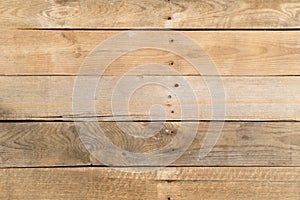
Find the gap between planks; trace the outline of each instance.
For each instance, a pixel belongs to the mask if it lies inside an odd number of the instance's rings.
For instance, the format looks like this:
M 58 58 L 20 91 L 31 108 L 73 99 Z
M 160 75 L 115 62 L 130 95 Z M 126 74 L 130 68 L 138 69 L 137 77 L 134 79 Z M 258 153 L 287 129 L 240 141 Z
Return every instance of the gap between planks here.
M 101 28 L 97 29 L 89 28 L 19 28 L 17 29 L 3 29 L 1 30 L 11 31 L 15 30 L 26 31 L 113 31 L 163 31 L 186 31 L 184 32 L 197 31 L 199 32 L 204 31 L 209 31 L 207 32 L 214 31 L 212 32 L 217 31 L 223 32 L 230 31 L 239 31 L 243 32 L 252 31 L 261 31 L 265 32 L 269 31 L 273 32 L 280 31 L 278 32 L 289 31 L 300 31 L 300 28 L 285 28 L 287 29 L 271 28 L 266 29 L 262 28 L 261 29 L 257 28 L 239 28 L 241 29 L 233 28 L 222 29 L 214 28 L 176 28 L 131 28 L 133 29 L 127 28 Z

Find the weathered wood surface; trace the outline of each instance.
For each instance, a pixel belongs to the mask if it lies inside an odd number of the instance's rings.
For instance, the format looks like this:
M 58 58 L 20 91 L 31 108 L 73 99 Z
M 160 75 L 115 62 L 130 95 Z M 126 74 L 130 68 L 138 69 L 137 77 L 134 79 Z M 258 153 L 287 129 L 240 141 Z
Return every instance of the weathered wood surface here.
M 227 0 L 206 0 L 202 1 L 192 0 L 152 0 L 146 1 L 124 0 L 105 1 L 85 0 L 77 0 L 73 1 L 63 0 L 48 0 L 44 1 L 32 0 L 24 2 L 20 0 L 11 1 L 9 0 L 2 0 L 0 4 L 0 27 L 13 29 L 20 28 L 90 28 L 94 29 L 113 28 L 217 28 L 221 29 L 240 28 L 300 28 L 300 18 L 298 14 L 300 3 L 295 0 L 280 0 L 266 1 L 254 0 L 250 1 L 244 0 L 239 1 Z
M 0 5 L 0 192 L 0 199 L 160 199 L 164 200 L 193 199 L 300 199 L 300 121 L 300 81 L 300 32 L 295 30 L 300 28 L 300 2 L 296 0 L 243 0 L 239 1 L 229 0 L 151 0 L 147 1 L 125 0 L 44 0 L 15 1 L 1 0 Z M 212 151 L 204 159 L 198 159 L 211 118 L 211 99 L 208 89 L 196 70 L 181 56 L 163 50 L 145 49 L 127 53 L 113 62 L 105 72 L 95 97 L 90 103 L 95 103 L 96 114 L 88 112 L 86 101 L 79 105 L 79 110 L 74 113 L 72 109 L 72 94 L 77 73 L 83 61 L 98 44 L 119 33 L 120 29 L 153 28 L 188 30 L 180 32 L 197 42 L 210 57 L 215 64 L 220 76 L 210 76 L 216 74 L 205 74 L 208 80 L 223 79 L 227 99 L 225 125 Z M 148 153 L 161 149 L 174 140 L 182 124 L 186 125 L 185 134 L 191 133 L 197 120 L 201 120 L 195 139 L 182 156 L 168 167 L 148 173 L 127 173 L 106 168 L 86 148 L 94 149 L 94 143 L 89 147 L 84 146 L 73 122 L 73 113 L 78 121 L 88 119 L 97 121 L 113 144 L 129 152 Z M 133 95 L 128 105 L 124 97 L 128 90 L 116 94 L 115 102 L 118 107 L 114 113 L 110 110 L 112 93 L 120 77 L 137 66 L 150 63 L 162 64 L 175 69 L 181 76 L 175 76 L 159 68 L 141 68 L 126 76 L 128 83 L 161 82 L 173 91 L 154 85 L 139 88 Z M 149 138 L 138 138 L 131 135 L 141 133 L 149 123 L 149 110 L 154 120 L 168 120 L 161 129 L 151 129 L 154 135 Z M 176 95 L 191 97 L 184 81 L 189 81 L 198 100 L 187 100 L 179 102 Z M 83 77 L 87 79 L 99 73 L 97 65 L 98 60 L 94 60 L 92 70 Z M 134 128 L 130 122 L 119 122 L 125 130 L 118 127 L 115 121 L 131 120 L 140 120 Z M 180 108 L 188 112 L 188 122 L 181 122 Z M 166 116 L 159 111 L 150 109 L 156 103 L 166 110 Z M 195 110 L 189 105 L 199 105 L 200 114 L 195 117 Z M 82 97 L 91 88 L 81 85 Z M 95 123 L 87 122 L 89 130 L 94 129 Z M 198 56 L 197 52 L 190 48 L 191 56 Z M 254 31 L 254 29 L 272 29 L 267 31 Z M 169 45 L 180 43 L 172 39 Z M 118 166 L 120 170 L 126 170 L 125 166 Z M 104 52 L 115 51 L 108 47 Z M 215 104 L 224 103 L 219 98 Z M 124 105 L 131 107 L 128 113 Z M 143 169 L 139 166 L 131 169 Z M 253 31 L 240 31 L 245 29 Z
M 106 76 L 101 79 L 95 97 L 91 100 L 76 103 L 77 110 L 73 112 L 72 107 L 72 99 L 75 77 L 69 76 L 2 76 L 0 79 L 0 119 L 5 120 L 28 119 L 39 119 L 43 118 L 64 120 L 73 119 L 73 113 L 76 118 L 96 116 L 87 107 L 95 103 L 96 113 L 100 120 L 150 120 L 149 115 L 149 111 L 152 105 L 157 104 L 161 105 L 165 111 L 163 114 L 161 110 L 151 109 L 151 113 L 152 119 L 161 120 L 174 120 L 178 119 L 189 120 L 209 120 L 211 119 L 223 120 L 222 116 L 211 117 L 211 112 L 212 105 L 210 92 L 201 77 L 195 76 L 177 77 L 178 76 L 164 76 L 163 80 L 160 76 L 128 76 L 125 83 L 141 84 L 151 82 L 146 86 L 136 89 L 129 101 L 123 97 L 130 92 L 126 88 L 121 91 L 114 90 L 114 88 L 120 88 L 119 80 L 120 76 Z M 224 86 L 227 99 L 226 104 L 225 120 L 299 120 L 300 106 L 300 87 L 299 89 L 300 77 L 223 77 Z M 181 98 L 191 94 L 187 91 L 190 86 L 193 94 L 199 98 L 189 100 Z M 82 96 L 86 95 L 87 85 L 81 85 L 77 87 L 82 90 Z M 190 106 L 198 104 L 200 111 L 194 110 L 195 107 Z M 207 79 L 214 81 L 216 77 L 207 77 Z M 163 86 L 150 83 L 159 83 L 163 81 Z M 218 99 L 214 104 L 223 104 Z M 92 78 L 88 76 L 83 76 L 87 80 Z M 112 111 L 111 102 L 113 102 L 114 113 Z M 183 108 L 185 115 L 180 115 Z M 170 87 L 171 91 L 164 87 Z M 216 88 L 209 88 L 213 91 Z
M 248 76 L 279 75 L 300 75 L 300 40 L 298 31 L 288 32 L 270 31 L 264 32 L 258 31 L 228 31 L 224 32 L 212 31 L 207 32 L 200 31 L 180 32 L 196 41 L 209 55 L 215 63 L 220 75 L 232 75 L 237 76 L 244 75 Z M 0 48 L 1 52 L 0 61 L 0 75 L 76 75 L 82 62 L 97 45 L 109 38 L 119 33 L 115 31 L 2 31 L 0 35 Z M 140 51 L 128 53 L 113 62 L 105 72 L 104 75 L 122 75 L 135 67 L 143 64 L 152 63 L 167 65 L 177 70 L 179 74 L 186 75 L 198 75 L 198 72 L 188 63 L 184 59 L 169 52 L 156 50 L 138 50 Z M 136 75 L 159 75 L 163 72 L 160 70 L 141 69 L 132 73 Z M 96 66 L 90 75 L 100 72 Z M 112 51 L 110 48 L 105 51 Z
M 271 168 L 251 167 L 247 168 L 233 167 L 227 167 L 219 168 L 210 167 L 206 168 L 166 168 L 155 172 L 147 173 L 128 173 L 117 171 L 107 168 L 48 168 L 41 169 L 37 168 L 25 169 L 1 169 L 0 172 L 1 177 L 0 182 L 0 199 L 150 199 L 157 199 L 161 200 L 176 199 L 199 199 L 199 197 L 206 199 L 273 199 L 277 198 L 284 199 L 298 199 L 300 192 L 300 169 L 288 167 L 284 168 L 273 167 Z
M 199 160 L 199 151 L 203 144 L 209 122 L 200 122 L 198 132 L 192 144 L 184 154 L 175 162 L 170 165 L 175 166 L 300 166 L 300 122 L 226 122 L 221 134 L 215 146 L 205 159 Z M 25 123 L 0 123 L 0 167 L 28 167 L 53 166 L 102 165 L 100 162 L 93 158 L 83 145 L 79 137 L 74 122 L 27 122 Z M 140 129 L 134 128 L 127 122 L 122 122 L 122 127 L 128 126 L 128 132 L 123 131 L 117 126 L 115 122 L 101 122 L 100 125 L 105 132 L 106 136 L 117 146 L 127 151 L 131 152 L 148 153 L 162 148 L 172 141 L 178 129 L 184 123 L 176 122 L 166 122 L 160 130 L 153 129 L 154 137 L 144 138 L 135 138 L 129 135 L 135 132 L 141 132 L 145 123 L 139 123 Z M 185 127 L 196 122 L 184 122 Z M 93 127 L 93 123 L 86 123 Z M 190 132 L 189 128 L 186 133 Z

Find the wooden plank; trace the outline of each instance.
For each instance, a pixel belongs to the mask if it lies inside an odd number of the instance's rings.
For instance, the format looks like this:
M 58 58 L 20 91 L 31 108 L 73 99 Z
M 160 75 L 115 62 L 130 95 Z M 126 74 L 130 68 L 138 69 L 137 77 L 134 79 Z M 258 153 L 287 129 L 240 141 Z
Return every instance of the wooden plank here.
M 75 124 L 71 123 L 49 123 L 45 122 L 37 123 L 32 123 L 0 123 L 0 157 L 1 167 L 14 167 L 47 166 L 65 166 L 86 165 L 90 165 L 90 155 L 82 144 L 75 129 Z
M 213 118 L 211 114 L 212 105 L 210 92 L 221 88 L 208 88 L 204 80 L 198 76 L 188 76 L 184 77 L 176 76 L 164 76 L 163 80 L 160 76 L 127 76 L 125 82 L 118 82 L 121 76 L 106 76 L 102 78 L 96 91 L 95 97 L 75 104 L 77 109 L 73 111 L 72 106 L 72 99 L 75 77 L 57 76 L 5 76 L 0 78 L 0 92 L 2 95 L 0 101 L 0 120 L 35 119 L 52 119 L 69 120 L 75 117 L 80 118 L 97 116 L 102 120 L 150 120 L 149 111 L 152 105 L 161 105 L 165 112 L 160 109 L 151 109 L 151 117 L 156 120 L 210 120 L 212 119 L 221 120 L 225 119 L 220 115 Z M 300 82 L 300 77 L 222 77 L 223 82 L 227 99 L 226 104 L 225 120 L 299 120 L 300 106 L 299 107 L 300 93 L 300 89 L 298 86 Z M 132 84 L 141 86 L 146 82 L 146 86 L 136 89 L 130 99 L 125 99 L 125 97 L 131 89 L 126 88 Z M 77 89 L 81 91 L 79 94 L 86 98 L 88 85 L 79 85 Z M 211 83 L 215 84 L 216 77 L 206 77 Z M 83 76 L 83 81 L 87 82 L 95 77 Z M 96 115 L 87 107 L 95 105 Z M 116 87 L 121 89 L 122 83 L 128 85 L 120 91 L 116 91 Z M 225 103 L 218 99 L 214 103 L 215 105 Z M 163 86 L 155 84 L 161 82 Z M 200 110 L 194 109 L 197 105 Z M 192 97 L 195 95 L 198 99 Z
M 300 19 L 297 14 L 300 5 L 298 1 L 292 0 L 281 0 L 265 1 L 255 0 L 249 1 L 245 0 L 239 1 L 225 0 L 219 1 L 215 0 L 211 1 L 207 0 L 203 1 L 191 0 L 186 1 L 180 0 L 161 1 L 157 0 L 142 1 L 128 0 L 105 1 L 83 0 L 70 1 L 64 0 L 49 0 L 45 1 L 31 0 L 25 4 L 19 0 L 12 1 L 6 0 L 2 0 L 0 4 L 0 11 L 1 15 L 0 24 L 0 28 L 90 28 L 94 29 L 111 28 L 221 28 L 300 28 Z
M 228 31 L 224 32 L 212 31 L 199 31 L 195 32 L 180 32 L 196 41 L 209 55 L 214 62 L 221 76 L 222 75 L 233 75 L 237 76 L 244 75 L 248 76 L 276 75 L 300 75 L 300 69 L 299 64 L 300 60 L 299 31 L 287 32 L 269 31 L 265 32 L 255 31 Z M 120 32 L 110 31 L 3 31 L 0 35 L 0 48 L 1 52 L 0 63 L 0 75 L 76 75 L 82 62 L 97 45 Z M 121 75 L 140 65 L 150 63 L 154 63 L 166 65 L 173 68 L 183 75 L 198 75 L 198 72 L 187 62 L 181 57 L 166 51 L 150 49 L 128 53 L 113 62 L 105 72 L 104 75 Z M 141 68 L 131 74 L 138 75 L 160 75 L 163 71 L 157 70 Z M 95 67 L 90 75 L 98 74 L 100 70 Z M 104 51 L 112 51 L 110 48 Z
M 208 122 L 200 122 L 197 134 L 192 144 L 178 160 L 170 165 L 175 166 L 300 166 L 300 138 L 298 133 L 300 132 L 300 123 L 294 122 L 226 122 L 218 140 L 211 152 L 203 159 L 199 160 L 199 151 L 202 147 L 209 124 Z M 92 157 L 80 141 L 74 122 L 40 122 L 6 123 L 1 122 L 0 125 L 0 167 L 30 167 L 53 166 L 102 165 L 99 161 Z M 100 125 L 105 132 L 106 136 L 117 146 L 129 152 L 144 153 L 148 153 L 162 148 L 171 142 L 181 126 L 193 127 L 194 122 L 166 122 L 160 130 L 154 128 L 150 129 L 154 136 L 147 138 L 136 138 L 129 134 L 141 132 L 143 127 L 148 123 L 138 123 L 139 129 L 128 122 L 121 122 L 121 127 L 127 127 L 127 132 L 123 130 L 114 122 L 100 122 Z M 91 127 L 95 126 L 91 122 L 87 122 L 87 126 Z M 190 132 L 194 129 L 190 128 L 185 131 L 186 134 Z M 159 124 L 154 122 L 155 127 Z
M 107 168 L 48 168 L 41 169 L 37 168 L 25 169 L 1 169 L 0 188 L 2 192 L 0 194 L 1 199 L 160 199 L 164 200 L 171 199 L 199 199 L 199 197 L 207 199 L 242 199 L 298 199 L 300 192 L 300 168 L 271 168 L 267 167 L 263 168 L 259 167 L 241 168 L 240 167 L 220 168 L 209 167 L 207 168 L 165 168 L 158 171 L 143 173 L 129 173 L 117 171 Z

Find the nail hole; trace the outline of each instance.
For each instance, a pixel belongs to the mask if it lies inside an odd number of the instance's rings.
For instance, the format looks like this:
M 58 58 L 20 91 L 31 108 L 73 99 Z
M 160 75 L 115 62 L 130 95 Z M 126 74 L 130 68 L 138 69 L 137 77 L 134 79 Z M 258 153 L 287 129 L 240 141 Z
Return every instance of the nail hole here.
M 172 61 L 169 61 L 169 65 L 174 65 L 174 61 L 170 60 Z
M 173 43 L 174 41 L 174 39 L 170 39 L 170 43 Z
M 171 113 L 175 113 L 173 109 L 171 112 Z
M 168 98 L 171 99 L 173 97 L 170 95 L 168 95 Z
M 170 16 L 166 19 L 171 20 L 172 18 Z
M 175 87 L 179 87 L 179 84 L 176 83 L 174 86 Z
M 168 196 L 167 200 L 171 200 L 170 196 L 169 198 Z

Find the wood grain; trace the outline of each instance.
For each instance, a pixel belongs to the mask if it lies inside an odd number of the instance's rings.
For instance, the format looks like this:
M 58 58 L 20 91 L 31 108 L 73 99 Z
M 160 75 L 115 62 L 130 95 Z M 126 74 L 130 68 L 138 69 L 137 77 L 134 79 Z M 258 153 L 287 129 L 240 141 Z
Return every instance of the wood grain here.
M 95 105 L 96 113 L 100 120 L 150 120 L 150 116 L 156 120 L 208 120 L 212 119 L 221 120 L 225 119 L 219 115 L 212 118 L 211 111 L 212 107 L 211 96 L 209 89 L 219 91 L 219 88 L 208 88 L 204 80 L 197 76 L 188 76 L 184 77 L 176 76 L 164 76 L 163 80 L 160 76 L 132 76 L 126 77 L 125 82 L 119 82 L 121 77 L 117 76 L 106 76 L 101 79 L 95 95 L 92 99 L 82 100 L 75 104 L 77 109 L 73 111 L 72 106 L 72 99 L 75 77 L 53 76 L 5 76 L 0 78 L 0 92 L 2 95 L 0 99 L 0 120 L 35 119 L 47 119 L 72 120 L 76 118 L 94 117 L 96 115 L 87 107 Z M 300 77 L 222 77 L 224 85 L 226 97 L 226 112 L 225 120 L 299 120 L 300 106 L 299 107 L 300 93 L 300 89 L 298 86 L 300 82 Z M 133 90 L 127 88 L 127 86 L 119 91 L 114 88 L 120 88 L 129 83 L 140 85 L 146 84 L 147 85 Z M 86 97 L 87 93 L 87 87 L 92 87 L 84 85 L 77 85 L 81 96 Z M 82 76 L 84 83 L 96 77 Z M 160 105 L 165 112 L 160 109 L 149 109 L 154 105 Z M 205 77 L 214 84 L 217 77 Z M 130 99 L 125 99 L 129 91 L 134 91 Z M 225 103 L 218 99 L 213 103 L 216 105 Z M 162 82 L 163 86 L 155 84 Z M 199 112 L 194 107 L 198 105 Z M 192 97 L 195 95 L 198 99 Z
M 182 156 L 175 162 L 170 165 L 175 166 L 300 166 L 300 138 L 298 133 L 300 132 L 300 122 L 226 122 L 218 140 L 215 146 L 209 154 L 203 159 L 199 160 L 199 151 L 202 147 L 209 123 L 207 122 L 201 122 L 196 136 L 192 144 Z M 1 122 L 0 125 L 0 167 L 32 167 L 55 166 L 73 166 L 102 165 L 101 162 L 93 157 L 82 144 L 73 122 L 40 122 L 6 123 Z M 114 122 L 99 122 L 100 125 L 111 142 L 122 149 L 130 152 L 147 153 L 161 149 L 172 141 L 180 126 L 188 126 L 197 122 L 166 122 L 161 129 L 148 128 L 154 135 L 148 138 L 136 138 L 129 134 L 142 132 L 147 123 L 137 123 L 139 128 L 127 122 L 121 122 L 121 126 L 123 130 Z M 87 126 L 95 126 L 91 122 L 87 122 Z M 186 129 L 185 133 L 190 133 L 193 129 Z M 159 123 L 153 123 L 155 126 Z
M 266 1 L 254 0 L 250 1 L 216 0 L 211 1 L 207 0 L 202 1 L 192 0 L 185 1 L 181 0 L 172 0 L 168 1 L 160 0 L 139 1 L 131 0 L 98 1 L 90 0 L 77 0 L 73 1 L 61 0 L 49 0 L 45 1 L 31 0 L 25 4 L 19 0 L 12 1 L 4 0 L 0 4 L 0 27 L 13 29 L 22 28 L 90 28 L 94 29 L 113 28 L 220 28 L 218 29 L 229 28 L 300 28 L 300 18 L 298 14 L 300 5 L 298 1 L 292 0 L 282 0 Z
M 2 192 L 0 194 L 1 199 L 160 199 L 164 200 L 173 199 L 199 199 L 199 197 L 207 199 L 237 199 L 272 199 L 276 198 L 285 199 L 298 199 L 300 188 L 300 172 L 299 168 L 268 168 L 254 167 L 246 168 L 234 167 L 226 168 L 228 167 L 220 168 L 209 167 L 207 168 L 167 168 L 152 172 L 146 173 L 129 173 L 117 171 L 107 168 L 87 168 L 19 169 L 1 169 L 0 188 Z
M 180 32 L 198 43 L 208 54 L 221 75 L 239 76 L 243 75 L 247 76 L 280 75 L 300 75 L 300 69 L 299 65 L 300 59 L 300 40 L 298 31 L 289 32 L 271 31 L 264 32 L 258 31 L 228 31 L 224 32 L 212 31 L 194 31 L 190 32 Z M 76 75 L 83 61 L 97 45 L 121 32 L 115 31 L 2 31 L 0 35 L 0 48 L 1 52 L 0 61 L 0 75 Z M 164 65 L 174 68 L 179 74 L 186 75 L 198 75 L 199 73 L 186 61 L 182 57 L 173 54 L 169 52 L 160 50 L 148 49 L 128 53 L 113 62 L 106 70 L 104 75 L 122 75 L 140 65 L 151 63 L 155 63 Z M 140 68 L 130 74 L 137 75 L 153 75 L 168 74 L 159 69 L 157 70 L 149 68 Z M 95 66 L 89 75 L 100 73 L 95 61 Z M 106 51 L 113 51 L 110 49 L 103 49 Z M 144 33 L 147 34 L 152 33 L 149 31 Z
M 0 191 L 0 199 L 159 199 L 166 200 L 189 199 L 300 199 L 300 66 L 300 2 L 296 0 L 210 0 L 150 0 L 146 1 L 126 0 L 44 0 L 14 1 L 2 0 L 0 4 Z M 142 49 L 130 52 L 112 49 L 122 43 L 132 48 L 132 42 L 118 41 L 99 51 L 108 52 L 123 51 L 124 55 L 111 63 L 100 81 L 94 97 L 78 104 L 73 102 L 74 82 L 80 78 L 86 81 L 79 85 L 81 97 L 87 97 L 92 88 L 85 84 L 99 73 L 98 65 L 99 59 L 95 58 L 90 64 L 91 69 L 88 74 L 77 76 L 81 65 L 95 47 L 125 29 L 147 29 L 145 41 L 151 41 L 152 33 L 174 29 L 196 42 L 213 61 L 219 74 L 199 74 L 182 55 L 172 53 L 166 49 Z M 91 153 L 99 145 L 106 150 L 111 150 L 91 138 L 87 146 L 83 145 L 83 138 L 79 136 L 78 130 L 92 130 L 99 124 L 112 144 L 128 152 L 147 154 L 159 150 L 174 141 L 175 147 L 158 155 L 161 160 L 180 148 L 180 142 L 177 137 L 184 125 L 183 135 L 190 134 L 199 121 L 197 133 L 192 143 L 179 159 L 162 169 L 154 168 L 161 165 L 153 164 L 128 166 L 118 165 L 112 161 L 109 165 L 117 170 L 107 167 Z M 199 150 L 203 147 L 211 119 L 217 126 L 226 121 L 216 144 L 206 157 L 199 159 Z M 219 90 L 207 87 L 204 78 L 215 85 L 217 79 L 221 79 L 225 90 L 226 102 L 219 98 L 213 103 L 210 92 Z M 168 35 L 166 45 L 180 45 L 181 49 L 188 49 L 189 57 L 198 58 L 203 56 L 197 48 L 187 47 Z M 225 116 L 212 117 L 212 104 L 219 106 L 226 103 Z M 174 75 L 160 66 L 138 67 L 149 63 L 162 65 L 176 70 L 178 74 Z M 135 84 L 140 85 L 144 83 L 153 83 L 146 86 L 136 87 L 129 100 L 124 97 L 132 91 L 128 87 Z M 130 173 L 125 170 L 143 170 L 143 166 L 153 171 L 145 173 Z M 145 134 L 146 130 L 154 134 L 147 138 L 141 138 L 134 135 Z M 95 114 L 88 109 L 88 105 L 95 105 Z M 85 127 L 75 122 L 86 120 Z M 76 112 L 72 109 L 72 105 L 78 105 Z M 199 99 L 193 99 L 190 91 Z M 199 106 L 199 113 L 196 112 L 195 105 Z M 201 67 L 208 67 L 205 61 Z M 116 106 L 112 112 L 111 105 Z

